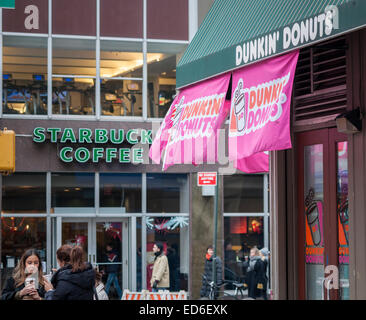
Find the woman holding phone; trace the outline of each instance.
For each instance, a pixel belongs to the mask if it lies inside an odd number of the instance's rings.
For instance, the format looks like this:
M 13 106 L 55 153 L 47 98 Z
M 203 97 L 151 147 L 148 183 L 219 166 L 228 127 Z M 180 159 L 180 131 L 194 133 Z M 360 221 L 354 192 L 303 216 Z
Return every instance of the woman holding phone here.
M 1 295 L 1 300 L 43 300 L 45 295 L 45 281 L 43 277 L 42 263 L 38 251 L 35 249 L 28 249 L 22 256 L 14 270 L 12 277 L 8 278 Z

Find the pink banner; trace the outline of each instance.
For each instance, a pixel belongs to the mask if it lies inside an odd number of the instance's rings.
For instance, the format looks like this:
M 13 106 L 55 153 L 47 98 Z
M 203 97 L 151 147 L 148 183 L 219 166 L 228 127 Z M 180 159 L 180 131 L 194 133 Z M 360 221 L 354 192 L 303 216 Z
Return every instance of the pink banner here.
M 245 170 L 250 156 L 259 157 L 261 161 L 267 161 L 253 170 L 259 170 L 251 172 L 261 172 L 260 166 L 268 168 L 268 156 L 266 160 L 263 151 L 280 150 L 291 148 L 290 127 L 290 112 L 291 98 L 293 82 L 299 51 L 294 52 L 267 60 L 241 69 L 233 72 L 231 105 L 229 131 L 229 159 L 234 161 L 236 167 L 245 172 L 249 172 Z
M 197 165 L 205 162 L 214 164 L 217 160 L 218 149 L 216 136 L 217 130 L 221 127 L 222 123 L 228 115 L 230 107 L 230 102 L 225 100 L 230 79 L 230 74 L 226 74 L 203 82 L 203 83 L 192 86 L 182 90 L 180 94 L 175 98 L 151 146 L 149 156 L 155 163 L 159 163 L 164 151 L 163 170 L 174 164 L 192 164 Z

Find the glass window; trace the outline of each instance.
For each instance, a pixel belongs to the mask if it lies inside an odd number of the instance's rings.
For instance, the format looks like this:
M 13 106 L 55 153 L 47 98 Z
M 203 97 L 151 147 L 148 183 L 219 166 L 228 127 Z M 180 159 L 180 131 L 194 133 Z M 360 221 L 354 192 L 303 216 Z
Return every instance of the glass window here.
M 94 173 L 53 173 L 51 177 L 52 210 L 52 212 L 56 212 L 58 207 L 94 207 Z
M 96 67 L 95 40 L 57 38 L 53 40 L 53 47 L 52 68 L 53 72 L 52 93 L 52 112 L 55 114 L 95 115 L 95 87 Z
M 176 94 L 176 66 L 185 48 L 183 45 L 171 45 L 165 44 L 149 43 L 148 46 L 147 62 L 148 66 L 148 92 L 147 115 L 152 118 L 163 118 L 168 110 Z
M 1 263 L 1 282 L 4 287 L 6 281 L 11 275 L 19 260 L 25 251 L 30 248 L 34 248 L 40 251 L 39 252 L 43 268 L 45 271 L 46 259 L 46 218 L 36 218 L 14 217 L 6 218 L 2 217 L 1 232 L 2 232 Z
M 107 174 L 100 174 L 100 207 L 111 207 L 120 209 L 124 212 L 141 212 L 141 198 L 142 178 L 141 174 L 105 173 Z
M 170 291 L 188 290 L 189 257 L 189 217 L 146 217 L 147 231 L 147 263 L 147 289 L 151 290 L 150 280 L 152 275 L 154 260 L 155 256 L 153 252 L 153 247 L 154 243 L 158 242 L 162 244 L 164 249 L 164 254 L 168 257 L 169 271 L 169 279 Z
M 2 196 L 2 211 L 5 213 L 46 213 L 46 174 L 28 173 L 15 173 L 11 175 L 3 177 Z
M 189 213 L 189 199 L 188 180 L 186 175 L 182 174 L 147 174 L 147 212 L 156 213 Z
M 47 39 L 43 38 L 19 36 L 3 36 L 3 114 L 10 114 L 47 115 Z
M 136 218 L 136 247 L 137 251 L 136 256 L 136 287 L 137 291 L 141 291 L 142 289 L 142 219 L 140 218 Z
M 142 44 L 138 43 L 101 40 L 101 59 L 100 66 L 101 88 L 101 99 L 102 115 L 117 116 L 142 116 L 142 69 L 143 63 Z
M 262 249 L 264 245 L 264 224 L 263 217 L 224 217 L 224 239 L 225 237 L 224 245 L 225 249 L 224 253 L 225 269 L 225 280 L 232 280 L 243 281 L 245 276 L 246 271 L 243 265 L 246 256 L 249 256 L 251 248 L 255 246 L 259 249 Z
M 230 176 L 224 176 L 224 212 L 233 213 L 247 212 L 251 213 L 256 212 L 263 212 L 264 208 L 263 203 L 263 175 L 232 175 Z

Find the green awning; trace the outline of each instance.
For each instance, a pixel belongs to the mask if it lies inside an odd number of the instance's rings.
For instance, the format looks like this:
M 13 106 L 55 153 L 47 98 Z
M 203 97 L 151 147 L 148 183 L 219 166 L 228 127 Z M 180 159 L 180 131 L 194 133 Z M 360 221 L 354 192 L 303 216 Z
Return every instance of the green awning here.
M 362 27 L 366 25 L 366 0 L 216 0 L 195 35 L 177 66 L 177 89 L 203 80 L 277 55 L 343 34 Z

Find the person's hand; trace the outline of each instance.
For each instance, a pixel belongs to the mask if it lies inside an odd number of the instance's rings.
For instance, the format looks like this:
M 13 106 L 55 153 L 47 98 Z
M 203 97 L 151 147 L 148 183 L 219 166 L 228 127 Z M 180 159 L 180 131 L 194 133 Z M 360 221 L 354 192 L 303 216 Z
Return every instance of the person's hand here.
M 52 290 L 54 289 L 52 284 L 48 281 L 46 277 L 44 277 L 44 287 L 46 292 L 50 291 L 48 290 Z
M 51 272 L 56 272 L 58 270 L 55 268 L 50 269 L 53 271 Z
M 34 284 L 31 283 L 26 286 L 19 292 L 21 298 L 22 297 L 26 295 L 30 295 L 33 291 L 34 293 L 35 289 Z
M 35 288 L 29 295 L 35 300 L 41 300 L 41 297 L 40 297 L 38 292 Z

